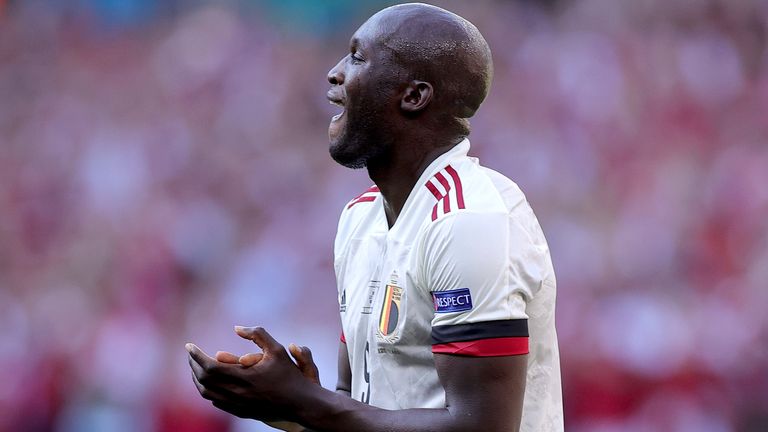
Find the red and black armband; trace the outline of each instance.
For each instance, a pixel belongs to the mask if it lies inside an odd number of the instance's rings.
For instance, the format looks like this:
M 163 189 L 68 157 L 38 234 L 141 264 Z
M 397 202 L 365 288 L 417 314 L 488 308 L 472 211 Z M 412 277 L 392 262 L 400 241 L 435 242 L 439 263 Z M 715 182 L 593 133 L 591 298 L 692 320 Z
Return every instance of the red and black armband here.
M 431 332 L 433 353 L 438 353 L 482 357 L 520 355 L 529 354 L 529 336 L 527 319 L 512 319 L 453 325 L 433 326 Z

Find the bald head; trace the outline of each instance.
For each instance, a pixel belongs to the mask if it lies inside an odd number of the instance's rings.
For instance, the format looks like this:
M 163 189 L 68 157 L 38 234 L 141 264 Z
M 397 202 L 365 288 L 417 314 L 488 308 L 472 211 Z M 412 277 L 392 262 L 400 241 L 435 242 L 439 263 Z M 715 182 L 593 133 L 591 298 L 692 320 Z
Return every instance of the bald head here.
M 327 95 L 329 100 L 343 108 L 340 114 L 333 116 L 329 125 L 330 152 L 334 160 L 347 167 L 388 167 L 393 160 L 412 157 L 418 164 L 437 149 L 457 143 L 469 134 L 469 121 L 486 96 L 492 79 L 492 61 L 489 47 L 475 26 L 463 18 L 446 10 L 425 4 L 412 3 L 390 7 L 379 12 L 366 21 L 351 38 L 348 53 L 329 71 L 327 79 L 332 86 Z
M 468 133 L 468 119 L 473 115 L 487 95 L 492 79 L 493 70 L 490 50 L 487 43 L 476 27 L 464 18 L 441 8 L 419 3 L 411 3 L 389 7 L 379 12 L 369 19 L 365 26 L 376 26 L 377 40 L 390 52 L 394 64 L 399 67 L 402 80 L 420 80 L 430 83 L 435 89 L 431 108 L 454 122 L 459 129 L 465 129 L 464 136 Z

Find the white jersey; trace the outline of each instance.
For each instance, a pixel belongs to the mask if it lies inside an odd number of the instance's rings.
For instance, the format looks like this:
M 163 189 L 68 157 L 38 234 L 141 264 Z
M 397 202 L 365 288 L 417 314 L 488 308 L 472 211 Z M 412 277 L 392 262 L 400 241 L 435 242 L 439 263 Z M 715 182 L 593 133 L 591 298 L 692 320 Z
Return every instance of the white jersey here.
M 468 157 L 469 141 L 465 140 L 432 162 L 417 182 L 393 227 L 389 230 L 380 193 L 375 186 L 345 205 L 340 219 L 334 251 L 343 332 L 342 339 L 347 344 L 352 374 L 351 397 L 384 409 L 445 408 L 445 395 L 435 368 L 433 353 L 473 356 L 496 356 L 529 354 L 521 431 L 563 431 L 563 418 L 558 347 L 554 321 L 556 282 L 547 244 L 534 213 L 517 185 L 503 175 L 479 165 L 477 159 Z

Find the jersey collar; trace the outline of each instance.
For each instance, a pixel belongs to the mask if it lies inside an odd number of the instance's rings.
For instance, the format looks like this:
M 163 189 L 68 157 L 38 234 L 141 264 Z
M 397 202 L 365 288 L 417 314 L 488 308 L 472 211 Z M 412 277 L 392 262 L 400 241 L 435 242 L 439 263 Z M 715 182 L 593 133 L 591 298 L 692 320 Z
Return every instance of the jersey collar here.
M 395 224 L 389 231 L 390 233 L 397 230 L 402 223 L 400 222 L 414 204 L 414 201 L 418 201 L 418 197 L 419 193 L 427 193 L 425 187 L 426 182 L 434 176 L 438 172 L 445 168 L 451 161 L 462 158 L 466 158 L 470 147 L 470 141 L 466 138 L 435 159 L 424 171 L 410 192 L 408 197 Z M 386 218 L 384 215 L 383 203 L 381 209 L 385 227 L 386 225 Z
M 424 171 L 415 185 L 414 189 L 423 187 L 430 178 L 443 169 L 453 160 L 459 158 L 467 157 L 470 146 L 470 141 L 465 137 L 463 140 L 434 160 Z

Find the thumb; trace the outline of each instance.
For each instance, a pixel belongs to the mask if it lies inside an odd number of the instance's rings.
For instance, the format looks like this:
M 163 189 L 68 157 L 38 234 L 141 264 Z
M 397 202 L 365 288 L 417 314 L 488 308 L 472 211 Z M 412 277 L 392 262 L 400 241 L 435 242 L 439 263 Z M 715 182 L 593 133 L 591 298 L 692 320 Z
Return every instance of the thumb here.
M 311 351 L 308 347 L 300 347 L 294 344 L 289 344 L 289 352 L 296 362 L 298 367 L 304 376 L 311 381 L 319 385 L 320 383 L 318 368 L 314 362 Z
M 251 340 L 263 350 L 265 354 L 273 353 L 274 354 L 285 351 L 284 347 L 279 343 L 262 327 L 249 327 L 235 326 L 235 332 L 242 338 Z

